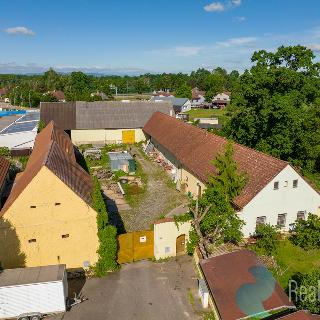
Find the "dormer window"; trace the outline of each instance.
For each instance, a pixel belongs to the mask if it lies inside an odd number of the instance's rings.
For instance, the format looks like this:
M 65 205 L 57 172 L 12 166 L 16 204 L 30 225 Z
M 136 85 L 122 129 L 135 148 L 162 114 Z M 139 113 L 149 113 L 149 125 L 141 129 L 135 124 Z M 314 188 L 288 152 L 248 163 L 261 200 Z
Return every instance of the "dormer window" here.
M 293 180 L 293 188 L 297 188 L 298 186 L 298 180 L 296 179 L 297 180 Z
M 279 182 L 277 181 L 275 182 L 274 183 L 274 190 L 278 190 L 279 188 Z

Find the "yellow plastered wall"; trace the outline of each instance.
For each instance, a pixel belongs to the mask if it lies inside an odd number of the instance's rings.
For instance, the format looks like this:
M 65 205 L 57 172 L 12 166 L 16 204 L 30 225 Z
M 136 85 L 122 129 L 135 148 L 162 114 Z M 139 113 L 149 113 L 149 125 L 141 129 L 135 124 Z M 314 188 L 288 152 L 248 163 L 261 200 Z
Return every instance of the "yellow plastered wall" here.
M 123 143 L 123 131 L 128 131 L 129 129 L 100 129 L 96 130 L 71 130 L 71 139 L 73 143 L 77 145 L 94 143 L 99 144 L 111 144 L 116 143 L 118 144 Z M 143 133 L 142 129 L 130 129 L 130 130 L 134 130 L 135 141 L 136 143 L 147 140 L 144 133 Z
M 156 259 L 160 259 L 169 257 L 176 256 L 176 239 L 181 235 L 185 234 L 186 238 L 185 244 L 187 243 L 189 238 L 189 232 L 191 228 L 191 223 L 189 222 L 178 223 L 178 227 L 175 222 L 174 222 L 169 221 L 169 222 L 158 223 L 154 224 L 154 255 Z
M 198 179 L 192 174 L 183 168 L 181 170 L 181 183 L 185 184 L 185 191 L 186 193 L 190 192 L 194 197 L 196 197 L 198 188 L 198 184 L 200 185 L 202 194 L 206 187 L 199 179 Z
M 96 212 L 46 167 L 42 167 L 39 172 L 6 212 L 0 221 L 0 241 L 1 245 L 0 256 L 0 262 L 4 268 L 16 267 L 17 262 L 16 251 L 19 243 L 21 253 L 25 255 L 25 267 L 29 267 L 61 263 L 66 264 L 68 268 L 74 268 L 83 267 L 83 262 L 88 261 L 93 265 L 99 257 L 96 252 L 99 244 L 97 234 Z M 36 242 L 28 242 L 32 239 L 36 239 Z M 63 239 L 62 235 L 70 235 Z

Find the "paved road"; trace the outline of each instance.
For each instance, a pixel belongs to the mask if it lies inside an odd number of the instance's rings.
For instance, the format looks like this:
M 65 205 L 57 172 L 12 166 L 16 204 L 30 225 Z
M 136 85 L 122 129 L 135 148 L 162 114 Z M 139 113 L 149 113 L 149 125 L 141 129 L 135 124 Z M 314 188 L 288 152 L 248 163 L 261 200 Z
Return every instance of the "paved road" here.
M 201 319 L 200 313 L 200 307 L 197 296 L 197 281 L 191 258 L 186 256 L 181 256 L 177 260 L 173 259 L 166 262 L 157 263 L 149 261 L 142 261 L 125 265 L 118 271 L 109 275 L 104 278 L 97 278 L 88 280 L 85 284 L 82 292 L 89 300 L 78 305 L 61 317 L 56 317 L 51 319 L 78 320 L 86 320 L 90 319 L 99 320 L 111 319 L 112 320 L 136 319 L 143 320 L 162 320 Z M 190 291 L 195 299 L 195 306 L 192 306 L 190 302 Z

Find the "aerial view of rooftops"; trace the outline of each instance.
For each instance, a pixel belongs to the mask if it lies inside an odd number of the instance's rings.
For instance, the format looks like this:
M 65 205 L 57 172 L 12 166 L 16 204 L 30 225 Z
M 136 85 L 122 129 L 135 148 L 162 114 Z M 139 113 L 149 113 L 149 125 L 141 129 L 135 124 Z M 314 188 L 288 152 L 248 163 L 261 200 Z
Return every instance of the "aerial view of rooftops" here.
M 320 318 L 320 4 L 317 0 L 296 1 L 284 0 L 255 1 L 251 0 L 107 0 L 64 0 L 50 1 L 12 0 L 1 3 L 0 39 L 0 320 L 315 320 Z

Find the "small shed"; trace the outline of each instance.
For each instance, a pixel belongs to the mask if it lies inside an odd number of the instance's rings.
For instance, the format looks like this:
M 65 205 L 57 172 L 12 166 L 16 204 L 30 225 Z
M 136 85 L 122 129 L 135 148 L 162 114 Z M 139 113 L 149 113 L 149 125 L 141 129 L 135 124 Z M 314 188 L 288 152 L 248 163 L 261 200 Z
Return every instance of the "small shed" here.
M 108 154 L 109 156 L 111 169 L 112 171 L 116 171 L 121 170 L 127 173 L 134 173 L 136 169 L 135 161 L 132 157 L 128 152 L 109 152 Z

